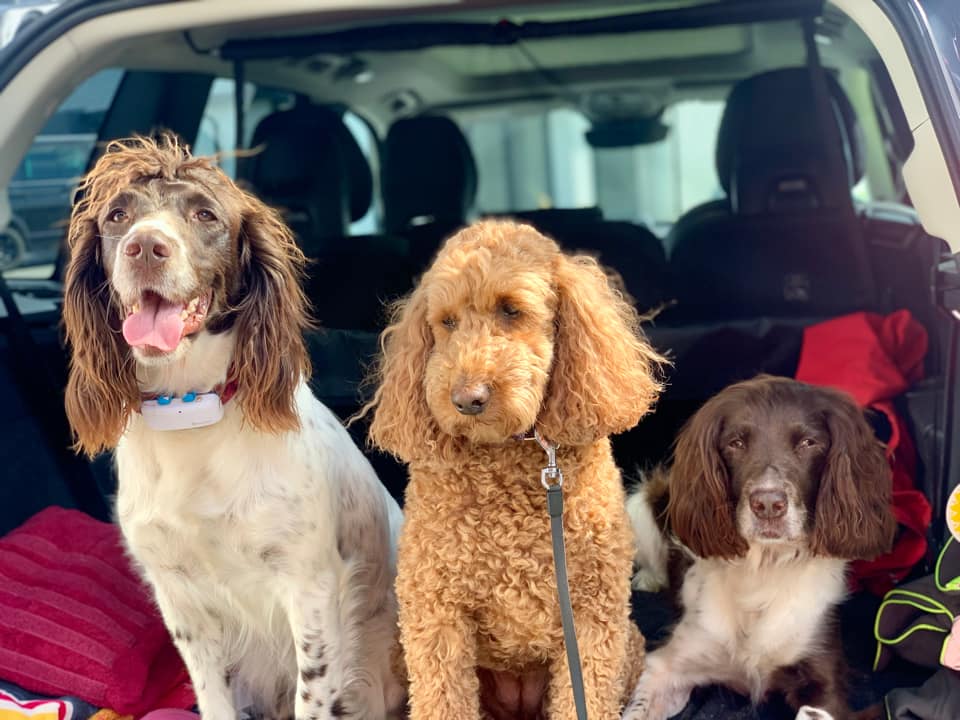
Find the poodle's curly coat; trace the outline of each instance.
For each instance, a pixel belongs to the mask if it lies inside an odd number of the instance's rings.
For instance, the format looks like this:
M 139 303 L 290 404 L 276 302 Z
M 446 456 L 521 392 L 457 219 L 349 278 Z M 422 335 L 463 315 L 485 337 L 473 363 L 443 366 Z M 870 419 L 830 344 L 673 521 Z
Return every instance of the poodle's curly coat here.
M 608 436 L 634 426 L 657 398 L 659 355 L 643 340 L 638 316 L 593 258 L 562 254 L 556 243 L 527 226 L 499 220 L 475 223 L 448 240 L 412 294 L 395 307 L 392 322 L 383 334 L 376 393 L 367 408 L 375 411 L 369 434 L 373 444 L 410 464 L 399 559 L 398 590 L 402 644 L 410 682 L 410 717 L 467 720 L 489 714 L 533 718 L 542 706 L 547 718 L 575 719 L 558 605 L 548 517 L 540 475 L 546 457 L 540 447 L 517 438 L 534 427 L 559 446 L 558 460 L 565 477 L 565 528 L 570 584 L 590 719 L 614 720 L 643 667 L 644 638 L 628 618 L 633 547 L 620 473 L 613 460 Z M 457 390 L 484 387 L 488 398 L 481 412 L 465 414 L 452 400 Z

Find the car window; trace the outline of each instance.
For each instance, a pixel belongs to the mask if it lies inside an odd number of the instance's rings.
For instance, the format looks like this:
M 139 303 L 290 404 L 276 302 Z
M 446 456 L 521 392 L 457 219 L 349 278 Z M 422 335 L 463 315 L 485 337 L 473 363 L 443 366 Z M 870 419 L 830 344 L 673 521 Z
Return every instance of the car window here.
M 717 100 L 684 100 L 667 107 L 661 120 L 669 129 L 664 140 L 641 146 L 594 149 L 584 136 L 591 124 L 578 110 L 560 108 L 522 113 L 507 109 L 456 113 L 456 118 L 467 135 L 478 166 L 477 213 L 484 214 L 552 207 L 602 207 L 606 218 L 643 223 L 664 233 L 677 217 L 694 206 L 723 195 L 714 166 L 714 149 L 724 102 Z
M 236 126 L 236 103 L 233 79 L 215 78 L 212 84 L 193 149 L 196 154 L 204 155 L 221 154 L 220 165 L 231 177 L 236 177 L 236 158 L 233 152 L 237 147 Z M 239 146 L 248 147 L 255 128 L 262 119 L 273 112 L 294 106 L 295 96 L 290 92 L 258 87 L 252 83 L 245 83 L 243 97 L 244 129 L 246 134 Z
M 236 147 L 236 106 L 233 80 L 228 78 L 218 78 L 213 81 L 207 103 L 203 113 L 197 138 L 193 147 L 195 154 L 221 154 L 220 165 L 230 177 L 236 177 L 236 158 L 233 152 Z M 296 99 L 292 92 L 256 86 L 252 83 L 245 83 L 243 99 L 244 125 L 244 135 L 242 147 L 249 147 L 257 124 L 268 115 L 276 111 L 292 107 Z M 375 136 L 369 126 L 357 115 L 347 112 L 344 117 L 345 124 L 353 134 L 371 167 L 375 169 L 377 144 Z M 351 234 L 375 233 L 379 225 L 377 206 L 375 201 L 364 217 L 352 223 L 350 227 Z
M 25 29 L 38 18 L 56 8 L 61 3 L 57 2 L 45 2 L 19 3 L 15 0 L 12 7 L 6 3 L 0 4 L 0 56 L 4 49 L 13 40 L 16 35 Z
M 960 112 L 960 8 L 954 0 L 920 0 L 927 17 L 933 39 L 944 67 L 953 85 L 953 97 L 956 109 Z
M 580 111 L 566 108 L 520 112 L 503 108 L 461 111 L 453 114 L 468 137 L 478 168 L 477 215 L 548 208 L 601 207 L 605 218 L 644 224 L 663 237 L 679 217 L 696 206 L 725 196 L 717 176 L 715 162 L 716 138 L 726 101 L 719 99 L 686 99 L 671 104 L 663 113 L 662 123 L 667 129 L 663 140 L 629 147 L 593 148 L 585 139 L 591 123 Z M 903 196 L 894 173 L 896 158 L 886 158 L 876 99 L 872 93 L 870 73 L 854 68 L 840 78 L 853 102 L 867 147 L 865 174 L 851 190 L 855 201 L 900 201 Z
M 101 71 L 80 84 L 59 107 L 36 137 L 13 176 L 8 189 L 13 218 L 10 228 L 0 236 L 0 267 L 34 268 L 41 274 L 56 260 L 69 218 L 73 193 L 77 183 L 85 171 L 97 143 L 98 131 L 111 104 L 123 75 L 123 70 L 114 68 Z

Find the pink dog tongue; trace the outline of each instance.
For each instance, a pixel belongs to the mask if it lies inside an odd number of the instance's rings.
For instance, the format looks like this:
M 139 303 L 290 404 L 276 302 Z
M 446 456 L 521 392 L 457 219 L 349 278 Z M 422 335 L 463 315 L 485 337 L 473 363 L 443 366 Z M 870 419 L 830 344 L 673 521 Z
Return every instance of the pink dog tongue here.
M 144 297 L 139 310 L 127 317 L 123 324 L 123 335 L 130 346 L 151 346 L 166 352 L 176 349 L 181 339 L 185 323 L 180 316 L 186 305 L 172 303 L 151 294 Z

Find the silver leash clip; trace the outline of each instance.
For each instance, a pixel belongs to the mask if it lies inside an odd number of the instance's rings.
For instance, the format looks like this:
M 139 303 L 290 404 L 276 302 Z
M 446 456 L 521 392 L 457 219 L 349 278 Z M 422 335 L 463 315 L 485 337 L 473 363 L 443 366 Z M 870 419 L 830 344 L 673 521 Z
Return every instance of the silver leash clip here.
M 536 441 L 547 454 L 547 466 L 541 469 L 541 483 L 544 488 L 548 490 L 552 488 L 561 488 L 563 484 L 563 475 L 557 463 L 556 456 L 557 446 L 543 438 L 534 426 L 533 433 Z

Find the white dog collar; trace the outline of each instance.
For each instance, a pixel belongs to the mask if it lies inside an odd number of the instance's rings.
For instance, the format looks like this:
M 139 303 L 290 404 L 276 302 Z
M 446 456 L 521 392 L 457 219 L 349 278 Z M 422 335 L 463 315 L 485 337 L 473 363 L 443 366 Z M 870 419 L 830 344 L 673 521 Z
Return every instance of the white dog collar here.
M 154 399 L 142 400 L 140 413 L 150 429 L 161 431 L 193 429 L 213 425 L 220 421 L 224 415 L 223 402 L 219 393 L 213 392 L 205 393 L 189 393 L 181 397 L 173 397 L 166 395 L 159 395 Z

